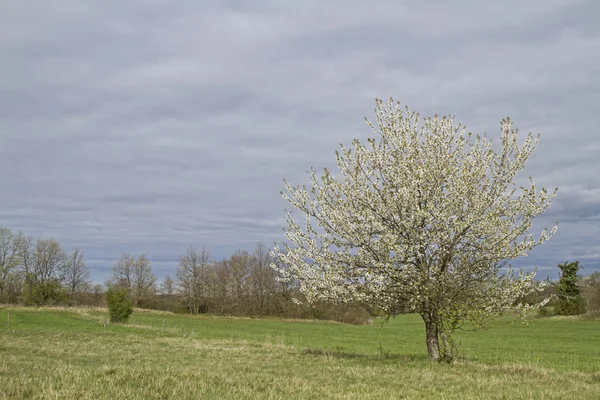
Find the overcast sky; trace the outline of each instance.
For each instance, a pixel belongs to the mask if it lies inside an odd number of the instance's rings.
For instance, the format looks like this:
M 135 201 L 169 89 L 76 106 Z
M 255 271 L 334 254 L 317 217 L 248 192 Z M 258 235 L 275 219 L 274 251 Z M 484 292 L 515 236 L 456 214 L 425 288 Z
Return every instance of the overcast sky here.
M 0 224 L 36 237 L 55 238 L 68 250 L 77 245 L 84 251 L 95 281 L 102 282 L 121 253 L 147 253 L 158 277 L 174 270 L 178 258 L 189 245 L 205 246 L 217 260 L 240 248 L 251 250 L 259 240 L 268 245 L 282 240 L 286 205 L 280 197 L 283 177 L 294 183 L 305 183 L 307 168 L 333 166 L 339 144 L 374 136 L 362 118 L 371 118 L 375 98 L 394 98 L 423 114 L 452 114 L 471 131 L 499 138 L 499 121 L 509 115 L 521 132 L 542 133 L 541 141 L 524 174 L 533 176 L 538 186 L 559 187 L 559 194 L 539 226 L 549 226 L 558 219 L 560 229 L 551 241 L 514 265 L 540 269 L 540 276 L 556 276 L 557 263 L 579 259 L 587 273 L 600 269 L 600 3 L 596 1 L 559 0 L 479 1 L 240 1 L 105 1 L 64 0 L 56 1 L 8 0 L 0 2 Z

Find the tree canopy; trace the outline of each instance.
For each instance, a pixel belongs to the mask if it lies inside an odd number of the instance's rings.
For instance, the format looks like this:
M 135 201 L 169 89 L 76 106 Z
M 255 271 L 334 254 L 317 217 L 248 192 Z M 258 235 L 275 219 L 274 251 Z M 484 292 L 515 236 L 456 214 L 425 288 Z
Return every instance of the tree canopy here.
M 418 312 L 425 322 L 428 353 L 431 360 L 451 359 L 454 353 L 451 334 L 467 319 L 477 328 L 511 308 L 526 311 L 529 307 L 517 303 L 519 298 L 541 288 L 533 283 L 534 273 L 514 273 L 507 263 L 511 259 L 527 256 L 532 249 L 548 240 L 557 229 L 557 225 L 534 236 L 531 232 L 533 219 L 544 213 L 557 193 L 536 187 L 531 177 L 527 186 L 517 187 L 516 178 L 535 149 L 540 137 L 528 134 L 520 146 L 510 118 L 501 120 L 500 151 L 496 151 L 487 136 L 473 135 L 451 117 L 432 117 L 421 120 L 418 113 L 411 111 L 390 99 L 388 103 L 376 100 L 375 122 L 366 121 L 378 135 L 363 144 L 355 138 L 351 147 L 341 147 L 336 156 L 339 173 L 327 169 L 319 176 L 314 168 L 309 171 L 310 186 L 293 186 L 286 181 L 283 196 L 294 208 L 287 212 L 286 243 L 274 248 L 273 255 L 287 267 L 280 269 L 283 279 L 297 279 L 308 301 L 327 300 L 337 302 L 364 301 L 392 315 L 404 312 Z

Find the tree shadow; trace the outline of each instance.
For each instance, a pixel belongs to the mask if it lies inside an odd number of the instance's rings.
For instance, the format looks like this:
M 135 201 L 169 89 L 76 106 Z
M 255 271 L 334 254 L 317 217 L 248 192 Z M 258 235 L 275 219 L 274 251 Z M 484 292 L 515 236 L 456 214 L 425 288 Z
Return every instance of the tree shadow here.
M 427 359 L 426 355 L 402 354 L 397 354 L 382 350 L 378 353 L 373 354 L 352 352 L 347 351 L 339 346 L 334 349 L 313 348 L 308 347 L 301 351 L 301 354 L 306 356 L 323 357 L 330 359 L 334 358 L 345 359 L 352 359 L 370 361 L 388 360 L 406 362 L 419 362 L 426 361 Z

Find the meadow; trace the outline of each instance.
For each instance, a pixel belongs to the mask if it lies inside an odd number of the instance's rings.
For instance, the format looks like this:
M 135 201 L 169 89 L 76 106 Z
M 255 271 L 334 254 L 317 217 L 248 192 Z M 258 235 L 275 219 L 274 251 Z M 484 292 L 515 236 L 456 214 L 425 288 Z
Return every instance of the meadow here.
M 329 399 L 600 399 L 600 322 L 565 317 L 533 318 L 527 326 L 500 319 L 490 331 L 458 332 L 460 358 L 454 365 L 427 362 L 422 319 L 415 315 L 399 316 L 387 322 L 377 320 L 371 325 L 358 326 L 327 322 L 179 315 L 163 312 L 136 310 L 127 324 L 104 324 L 108 313 L 103 309 L 68 309 L 3 307 L 0 312 L 0 399 Z M 6 321 L 10 312 L 10 327 Z

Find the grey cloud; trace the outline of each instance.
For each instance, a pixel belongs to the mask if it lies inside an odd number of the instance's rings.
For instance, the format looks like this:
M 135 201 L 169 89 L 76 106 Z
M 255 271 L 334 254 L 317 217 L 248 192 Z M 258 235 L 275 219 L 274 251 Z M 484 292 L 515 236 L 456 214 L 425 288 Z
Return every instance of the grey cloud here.
M 599 111 L 600 32 L 594 17 L 600 9 L 594 1 L 464 2 L 461 7 L 442 2 L 404 4 L 385 0 L 373 5 L 361 1 L 288 3 L 276 1 L 239 2 L 90 2 L 66 1 L 50 6 L 31 1 L 10 2 L 0 5 L 0 165 L 1 171 L 0 224 L 35 235 L 54 236 L 68 246 L 82 246 L 99 280 L 121 252 L 146 252 L 162 275 L 172 269 L 183 250 L 191 244 L 208 247 L 218 259 L 241 247 L 250 249 L 258 241 L 281 241 L 285 205 L 279 195 L 284 177 L 293 183 L 304 183 L 308 167 L 334 167 L 334 152 L 340 144 L 374 135 L 362 120 L 371 116 L 374 98 L 392 96 L 424 114 L 453 114 L 472 131 L 498 137 L 500 118 L 510 115 L 521 132 L 542 132 L 541 143 L 524 172 L 542 186 L 561 188 L 554 205 L 540 221 L 540 226 L 561 222 L 556 237 L 517 265 L 550 270 L 559 262 L 580 258 L 592 269 L 600 269 L 597 234 L 600 203 L 596 174 L 600 144 L 595 116 Z

